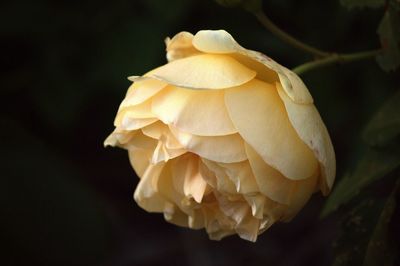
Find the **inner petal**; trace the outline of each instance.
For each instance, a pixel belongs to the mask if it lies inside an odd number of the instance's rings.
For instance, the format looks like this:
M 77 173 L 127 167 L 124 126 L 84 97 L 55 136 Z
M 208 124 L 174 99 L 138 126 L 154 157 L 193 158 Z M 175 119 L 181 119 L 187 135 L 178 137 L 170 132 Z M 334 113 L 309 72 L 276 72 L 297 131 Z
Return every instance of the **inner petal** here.
M 247 159 L 246 154 L 244 147 L 244 142 L 239 134 L 234 134 L 223 136 L 201 136 L 195 135 L 181 131 L 177 129 L 172 126 L 169 127 L 171 131 L 179 142 L 185 149 L 194 153 L 204 158 L 214 161 L 226 163 L 238 162 L 243 161 Z
M 206 189 L 207 183 L 203 178 L 200 172 L 199 167 L 199 157 L 192 154 L 186 154 L 172 161 L 171 162 L 173 181 L 174 186 L 177 191 L 181 191 L 186 197 L 190 198 L 194 198 L 195 201 L 199 203 L 201 202 Z
M 251 146 L 246 144 L 246 150 L 250 164 L 254 174 L 256 180 L 261 192 L 268 197 L 273 200 L 283 204 L 290 204 L 292 200 L 293 193 L 295 192 L 297 186 L 301 186 L 307 183 L 307 179 L 301 180 L 291 180 L 283 176 L 279 171 L 265 163 L 264 161 Z

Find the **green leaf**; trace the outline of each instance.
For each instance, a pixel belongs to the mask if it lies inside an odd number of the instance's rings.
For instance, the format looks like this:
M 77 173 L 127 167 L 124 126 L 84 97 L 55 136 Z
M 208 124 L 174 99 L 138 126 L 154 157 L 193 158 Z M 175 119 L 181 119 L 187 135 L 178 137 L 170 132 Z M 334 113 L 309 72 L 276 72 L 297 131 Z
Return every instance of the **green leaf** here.
M 368 124 L 364 131 L 363 136 L 366 142 L 372 146 L 377 147 L 384 147 L 393 143 L 396 139 L 397 141 L 400 134 L 400 91 L 397 91 L 393 96 L 389 98 L 374 116 Z
M 383 6 L 385 2 L 385 0 L 340 0 L 341 4 L 346 7 L 348 8 L 363 7 L 377 8 Z
M 393 214 L 395 207 L 395 198 L 398 188 L 398 184 L 386 198 L 366 198 L 362 200 L 352 209 L 345 215 L 341 221 L 341 232 L 337 240 L 334 244 L 335 259 L 332 266 L 351 266 L 355 265 L 374 266 L 380 265 L 385 266 L 393 265 L 396 255 L 394 246 L 389 236 L 388 226 Z
M 400 166 L 400 154 L 390 151 L 380 152 L 369 148 L 365 153 L 363 157 L 352 174 L 348 175 L 341 179 L 334 188 L 325 205 L 321 215 L 323 217 L 338 209 L 342 205 L 348 202 L 356 196 L 366 186 L 390 173 Z
M 400 3 L 391 1 L 378 28 L 378 32 L 383 50 L 383 53 L 377 57 L 377 60 L 382 69 L 386 71 L 392 71 L 396 69 L 400 64 L 400 18 L 399 13 Z

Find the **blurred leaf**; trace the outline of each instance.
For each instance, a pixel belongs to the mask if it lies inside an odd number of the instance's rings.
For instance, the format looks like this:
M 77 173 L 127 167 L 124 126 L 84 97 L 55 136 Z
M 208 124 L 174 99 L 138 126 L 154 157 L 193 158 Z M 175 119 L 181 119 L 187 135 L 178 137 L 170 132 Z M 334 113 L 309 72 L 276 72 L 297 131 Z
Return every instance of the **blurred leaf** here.
M 385 2 L 385 0 L 340 0 L 341 4 L 346 7 L 349 8 L 362 7 L 366 7 L 375 8 L 383 6 Z
M 374 198 L 364 199 L 349 212 L 344 217 L 341 221 L 341 233 L 338 239 L 334 244 L 334 248 L 336 256 L 333 265 L 336 266 L 349 266 L 358 265 L 373 266 L 381 265 L 386 266 L 393 265 L 393 261 L 396 255 L 395 250 L 389 241 L 388 228 L 389 223 L 392 217 L 395 205 L 395 196 L 398 186 L 397 185 L 386 199 L 378 198 Z M 384 243 L 380 241 L 385 241 Z
M 321 214 L 322 218 L 323 217 L 338 209 L 342 205 L 348 202 L 360 192 L 366 186 L 390 173 L 400 166 L 400 154 L 390 151 L 380 152 L 369 148 L 365 153 L 363 158 L 359 162 L 355 170 L 351 175 L 347 175 L 338 182 L 328 199 Z
M 391 71 L 396 69 L 400 64 L 400 16 L 399 14 L 400 2 L 391 1 L 378 28 L 378 32 L 383 49 L 383 53 L 377 57 L 377 60 L 382 69 L 386 71 Z
M 399 137 L 400 131 L 400 91 L 397 91 L 393 96 L 389 98 L 386 102 L 374 116 L 368 124 L 364 132 L 363 136 L 366 141 L 372 146 L 383 147 L 389 144 L 393 143 L 393 141 Z
M 398 189 L 398 183 L 386 202 L 383 209 L 376 226 L 373 232 L 368 244 L 364 261 L 364 266 L 368 266 L 381 265 L 385 266 L 394 265 L 395 254 L 396 251 L 391 243 L 388 229 L 391 219 L 396 208 L 396 193 Z

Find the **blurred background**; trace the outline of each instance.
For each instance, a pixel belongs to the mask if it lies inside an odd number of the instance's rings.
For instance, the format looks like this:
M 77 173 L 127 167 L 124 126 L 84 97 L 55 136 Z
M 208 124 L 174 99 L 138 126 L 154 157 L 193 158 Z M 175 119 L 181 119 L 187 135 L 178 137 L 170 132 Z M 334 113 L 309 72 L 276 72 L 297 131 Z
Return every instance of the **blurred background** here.
M 140 75 L 166 62 L 165 55 L 164 38 L 184 30 L 194 33 L 202 29 L 226 29 L 244 47 L 263 52 L 287 67 L 292 68 L 311 59 L 308 55 L 298 51 L 284 43 L 263 28 L 251 14 L 239 8 L 223 8 L 213 1 L 157 0 L 72 1 L 26 0 L 3 1 L 0 5 L 1 96 L 0 227 L 3 254 L 0 259 L 1 265 L 103 265 L 107 266 L 154 265 L 331 265 L 336 257 L 334 245 L 341 234 L 340 220 L 347 215 L 346 209 L 340 209 L 321 219 L 320 214 L 326 201 L 320 194 L 315 194 L 302 212 L 291 223 L 275 225 L 259 237 L 255 244 L 231 236 L 219 242 L 211 241 L 203 230 L 195 231 L 166 223 L 161 214 L 149 214 L 138 207 L 132 197 L 138 179 L 130 166 L 126 150 L 103 148 L 103 141 L 113 129 L 113 119 L 130 83 L 125 77 L 132 75 Z M 352 172 L 367 148 L 361 137 L 363 130 L 382 104 L 400 88 L 400 71 L 384 73 L 373 59 L 345 65 L 335 65 L 309 72 L 303 77 L 328 128 L 336 151 L 338 172 L 337 181 Z M 338 1 L 294 0 L 264 0 L 264 10 L 270 18 L 288 32 L 310 44 L 328 51 L 353 52 L 381 47 L 376 30 L 385 9 L 345 9 Z M 387 187 L 393 187 L 392 180 L 374 185 L 381 195 L 387 195 Z M 398 207 L 394 216 L 399 222 Z

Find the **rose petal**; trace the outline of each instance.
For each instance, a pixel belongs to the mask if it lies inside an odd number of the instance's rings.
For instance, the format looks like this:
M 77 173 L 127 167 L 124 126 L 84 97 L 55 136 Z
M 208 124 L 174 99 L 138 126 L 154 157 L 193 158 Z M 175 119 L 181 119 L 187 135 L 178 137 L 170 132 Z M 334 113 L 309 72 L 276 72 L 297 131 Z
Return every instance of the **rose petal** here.
M 229 33 L 224 30 L 202 30 L 197 32 L 193 39 L 193 46 L 199 50 L 206 53 L 218 53 L 222 54 L 233 53 L 242 48 L 234 39 Z
M 285 91 L 294 102 L 301 103 L 312 103 L 313 101 L 312 97 L 304 84 L 301 80 L 295 73 L 279 64 L 264 54 L 254 51 L 246 49 L 239 45 L 229 33 L 223 30 L 207 30 L 203 31 L 199 31 L 193 38 L 193 45 L 199 50 L 204 52 L 226 54 L 231 53 L 233 57 L 239 60 L 239 62 L 243 63 L 247 66 L 251 66 L 250 68 L 257 71 L 257 78 L 261 79 L 264 81 L 270 82 L 275 81 L 277 77 L 271 71 L 277 73 Z M 251 61 L 260 63 L 258 64 L 252 63 Z M 251 60 L 247 60 L 243 57 L 246 57 Z M 261 66 L 262 64 L 266 69 Z M 235 56 L 237 55 L 243 55 L 241 56 Z
M 153 153 L 152 150 L 144 149 L 140 149 L 133 147 L 128 150 L 129 159 L 131 164 L 137 175 L 141 178 L 144 174 L 150 163 L 151 159 Z
M 188 133 L 183 132 L 177 129 L 170 125 L 170 130 L 179 142 L 185 149 L 202 157 L 213 161 L 227 163 L 238 162 L 243 161 L 247 159 L 246 154 L 244 147 L 244 142 L 239 134 L 234 134 L 223 136 L 201 136 L 195 135 Z
M 225 99 L 230 117 L 241 135 L 247 143 L 251 145 L 263 159 L 267 163 L 277 169 L 287 177 L 294 180 L 304 179 L 312 176 L 319 165 L 312 152 L 302 140 L 298 137 L 289 120 L 284 106 L 274 86 L 258 80 L 254 80 L 244 85 L 226 90 Z
M 223 168 L 215 162 L 202 158 L 202 161 L 207 168 L 216 175 L 216 187 L 217 191 L 223 192 L 231 194 L 235 194 L 237 193 L 235 185 L 229 177 L 225 172 Z
M 166 202 L 163 211 L 165 220 L 176 225 L 184 227 L 188 227 L 188 216 L 183 212 L 174 204 L 170 202 Z
M 132 137 L 136 135 L 137 133 L 137 131 L 129 131 L 123 130 L 119 128 L 116 128 L 106 139 L 104 142 L 104 146 L 117 146 L 125 148 L 127 143 L 132 139 Z
M 127 94 L 125 98 L 122 102 L 120 106 L 120 108 L 137 105 L 142 103 L 144 102 L 160 91 L 167 85 L 165 82 L 158 80 L 148 78 L 150 79 L 146 79 L 138 81 L 133 83 L 128 90 Z
M 153 188 L 152 183 L 154 178 L 158 178 L 162 171 L 165 164 L 161 163 L 154 165 L 150 165 L 145 171 L 137 186 L 134 194 L 134 198 L 138 205 L 142 208 L 149 212 L 163 212 L 165 203 L 165 199 Z
M 257 183 L 259 187 L 261 192 L 269 198 L 280 203 L 290 205 L 293 201 L 293 195 L 296 190 L 296 186 L 305 186 L 309 183 L 308 179 L 300 180 L 291 180 L 285 177 L 278 171 L 264 162 L 264 161 L 250 145 L 246 145 L 246 150 L 250 164 L 254 174 Z
M 153 155 L 151 161 L 153 163 L 158 163 L 163 161 L 166 162 L 169 160 L 173 159 L 182 155 L 188 152 L 184 149 L 169 149 L 165 144 L 165 142 L 160 140 L 154 150 Z
M 176 159 L 171 162 L 173 181 L 174 186 L 177 191 L 181 190 L 184 195 L 189 198 L 193 198 L 196 202 L 200 203 L 201 202 L 206 189 L 207 183 L 203 178 L 199 170 L 199 160 L 197 156 L 191 154 L 187 154 Z
M 252 215 L 257 218 L 260 219 L 264 218 L 263 217 L 264 205 L 266 200 L 265 196 L 260 193 L 256 193 L 258 194 L 248 195 L 244 195 L 244 197 L 250 206 L 252 211 Z
M 170 130 L 168 126 L 164 124 L 160 121 L 158 121 L 145 127 L 141 129 L 143 133 L 145 135 L 158 140 L 162 140 L 165 144 L 166 148 L 171 149 L 180 149 L 184 148 L 175 137 Z
M 200 53 L 192 44 L 193 36 L 191 33 L 187 32 L 181 32 L 177 34 L 171 39 L 166 37 L 165 44 L 166 42 L 167 59 L 169 62 L 172 61 L 190 56 Z
M 224 91 L 199 91 L 169 86 L 153 98 L 152 111 L 161 120 L 166 124 L 170 124 L 182 131 L 197 135 L 206 136 L 216 136 L 232 134 L 237 132 L 226 110 L 224 102 Z
M 282 89 L 282 87 L 278 84 L 277 86 L 279 95 L 283 101 L 287 111 L 289 119 L 294 128 L 299 136 L 308 146 L 314 153 L 318 161 L 320 162 L 322 170 L 322 177 L 327 181 L 328 189 L 321 188 L 325 195 L 332 188 L 335 178 L 336 168 L 335 153 L 327 130 L 317 110 L 313 104 L 303 105 L 305 104 L 297 104 L 292 101 Z
M 240 237 L 247 240 L 255 242 L 257 238 L 258 231 L 259 227 L 259 220 L 251 215 L 251 210 L 248 204 L 244 200 L 232 201 L 227 198 L 227 197 L 217 193 L 216 197 L 219 203 L 219 207 L 224 214 L 235 222 L 234 228 Z
M 252 170 L 250 166 L 248 160 L 236 163 L 217 163 L 221 170 L 225 172 L 225 173 L 235 185 L 237 192 L 243 194 L 253 194 L 258 192 L 259 190 L 258 186 L 253 175 Z
M 147 76 L 155 78 L 176 86 L 195 89 L 220 89 L 238 86 L 251 80 L 256 76 L 256 72 L 246 67 L 231 57 L 225 55 L 207 54 L 201 54 L 173 61 L 152 71 L 153 72 Z
M 117 115 L 114 121 L 114 125 L 119 128 L 125 130 L 136 130 L 155 122 L 158 120 L 155 115 L 151 111 L 151 101 L 149 100 L 138 105 L 123 108 L 119 110 Z

